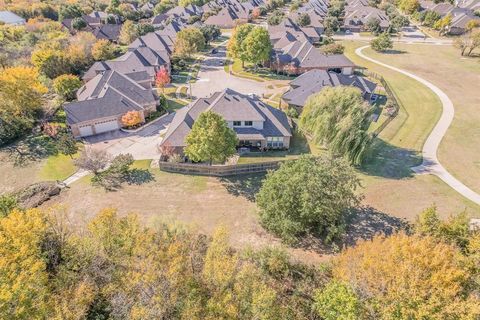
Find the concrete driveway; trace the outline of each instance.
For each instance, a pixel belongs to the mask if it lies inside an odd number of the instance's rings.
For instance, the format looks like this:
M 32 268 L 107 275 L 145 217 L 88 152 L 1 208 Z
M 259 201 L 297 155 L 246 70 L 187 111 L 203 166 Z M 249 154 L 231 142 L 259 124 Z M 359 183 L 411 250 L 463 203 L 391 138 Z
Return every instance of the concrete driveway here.
M 150 159 L 155 159 L 159 157 L 158 145 L 161 141 L 161 135 L 167 128 L 174 116 L 174 112 L 160 118 L 146 127 L 134 133 L 129 133 L 119 130 L 105 133 L 94 136 L 84 138 L 85 141 L 90 148 L 104 150 L 113 156 L 129 153 L 137 160 Z
M 216 92 L 221 91 L 227 88 L 230 88 L 244 94 L 248 94 L 252 93 L 260 96 L 268 91 L 267 82 L 259 82 L 247 79 L 236 77 L 224 71 L 224 66 L 226 59 L 226 49 L 224 45 L 217 47 L 218 52 L 214 54 L 209 54 L 207 58 L 202 62 L 197 81 L 191 84 L 192 94 L 195 97 L 207 97 Z

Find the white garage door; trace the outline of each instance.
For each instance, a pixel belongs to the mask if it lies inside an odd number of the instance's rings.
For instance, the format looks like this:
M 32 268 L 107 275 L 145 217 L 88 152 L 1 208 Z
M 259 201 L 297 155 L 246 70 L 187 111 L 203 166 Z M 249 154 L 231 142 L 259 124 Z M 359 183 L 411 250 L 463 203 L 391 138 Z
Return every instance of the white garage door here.
M 99 123 L 95 123 L 95 130 L 97 134 L 101 133 L 115 130 L 119 129 L 119 125 L 117 120 L 109 120 L 111 121 L 107 121 Z
M 87 126 L 81 126 L 79 127 L 80 135 L 81 136 L 83 137 L 92 135 L 93 133 L 92 127 L 89 125 Z

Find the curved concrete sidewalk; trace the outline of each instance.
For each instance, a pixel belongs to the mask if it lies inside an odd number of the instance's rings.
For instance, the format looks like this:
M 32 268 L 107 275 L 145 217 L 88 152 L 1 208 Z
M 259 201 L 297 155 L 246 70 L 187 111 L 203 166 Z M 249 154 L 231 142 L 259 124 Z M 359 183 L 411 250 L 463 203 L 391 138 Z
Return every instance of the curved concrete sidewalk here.
M 443 110 L 441 117 L 428 137 L 424 145 L 422 152 L 423 161 L 421 165 L 411 168 L 416 174 L 432 174 L 437 176 L 455 190 L 470 200 L 480 205 L 480 194 L 476 193 L 450 174 L 440 163 L 437 156 L 437 151 L 442 140 L 454 118 L 454 107 L 452 102 L 446 94 L 440 89 L 428 81 L 407 71 L 394 67 L 371 58 L 363 54 L 362 51 L 370 46 L 367 45 L 356 49 L 355 53 L 359 56 L 369 61 L 405 75 L 425 85 L 437 95 L 442 102 Z

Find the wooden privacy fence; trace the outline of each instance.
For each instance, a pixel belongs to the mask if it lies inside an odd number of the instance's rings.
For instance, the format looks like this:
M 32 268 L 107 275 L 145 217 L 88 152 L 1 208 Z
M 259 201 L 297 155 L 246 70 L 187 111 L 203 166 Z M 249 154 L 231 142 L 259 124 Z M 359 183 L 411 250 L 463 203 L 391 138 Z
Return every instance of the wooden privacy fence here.
M 375 137 L 379 135 L 385 128 L 398 114 L 401 106 L 401 102 L 397 98 L 395 92 L 391 88 L 388 82 L 380 75 L 371 71 L 366 70 L 362 70 L 361 73 L 368 77 L 376 79 L 381 83 L 385 90 L 388 100 L 386 101 L 390 101 L 394 109 L 394 111 L 373 133 Z
M 224 165 L 214 165 L 212 166 L 200 164 L 180 163 L 174 163 L 159 161 L 159 169 L 166 172 L 199 175 L 221 177 L 255 173 L 260 173 L 265 172 L 268 170 L 274 170 L 278 168 L 282 160 L 276 161 L 263 162 L 248 164 Z

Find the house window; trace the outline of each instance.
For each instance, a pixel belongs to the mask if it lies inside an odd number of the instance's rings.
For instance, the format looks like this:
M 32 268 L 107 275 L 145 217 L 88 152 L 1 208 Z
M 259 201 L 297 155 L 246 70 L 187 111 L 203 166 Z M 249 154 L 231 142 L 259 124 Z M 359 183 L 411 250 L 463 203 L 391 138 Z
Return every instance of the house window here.
M 233 121 L 233 125 L 234 127 L 239 126 L 241 126 L 241 121 Z
M 251 121 L 245 121 L 244 124 L 246 126 L 252 126 L 253 124 L 253 122 Z
M 283 137 L 267 137 L 267 147 L 272 148 L 283 148 L 284 144 L 283 143 Z

